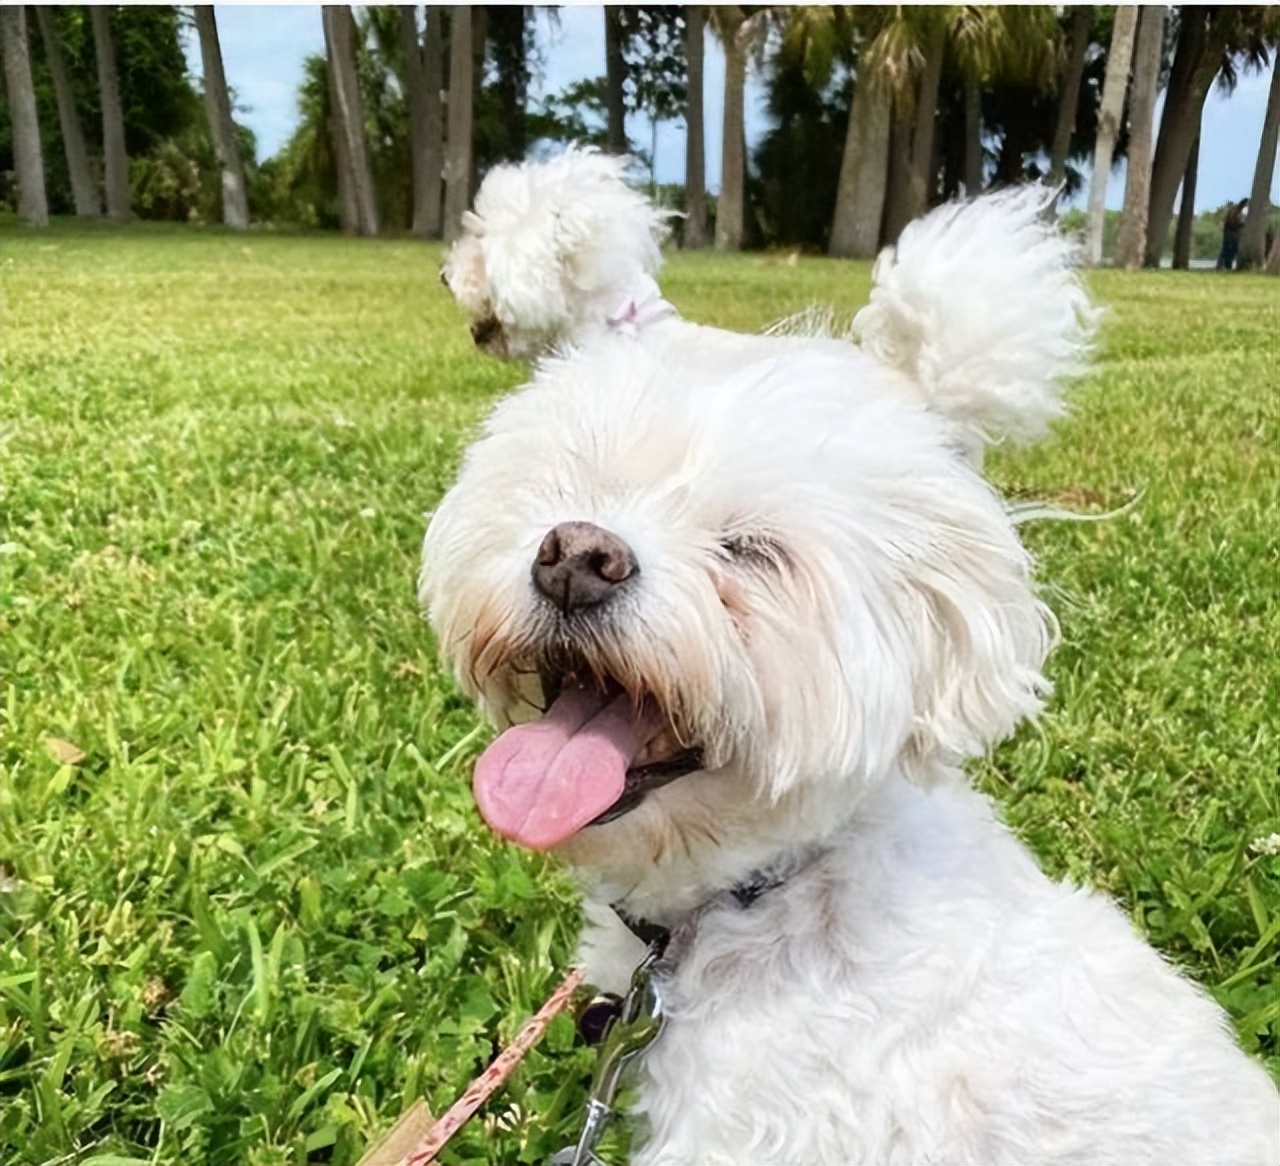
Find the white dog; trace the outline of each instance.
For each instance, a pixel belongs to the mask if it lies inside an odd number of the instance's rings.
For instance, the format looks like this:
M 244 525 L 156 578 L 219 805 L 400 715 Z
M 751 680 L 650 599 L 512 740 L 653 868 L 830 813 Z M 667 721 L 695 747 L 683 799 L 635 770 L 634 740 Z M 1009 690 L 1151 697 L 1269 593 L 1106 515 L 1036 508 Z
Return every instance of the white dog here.
M 985 435 L 1036 433 L 1058 405 L 1057 381 L 1078 364 L 1087 336 L 1088 305 L 1068 266 L 1068 247 L 1039 224 L 1035 197 L 1013 195 L 940 211 L 907 229 L 895 254 L 881 258 L 871 304 L 858 319 L 861 346 L 819 337 L 737 337 L 662 316 L 636 327 L 607 323 L 646 298 L 565 256 L 546 267 L 538 205 L 520 204 L 528 167 L 485 182 L 469 239 L 450 261 L 449 284 L 462 299 L 462 266 L 514 346 L 568 332 L 577 347 L 540 365 L 529 385 L 497 407 L 426 532 L 422 593 L 444 654 L 469 692 L 505 730 L 477 763 L 473 790 L 486 820 L 506 838 L 564 856 L 589 885 L 583 959 L 594 982 L 620 991 L 645 950 L 612 907 L 674 931 L 662 973 L 668 1027 L 639 1061 L 639 1163 L 1276 1163 L 1278 1104 L 1272 1081 L 1234 1046 L 1221 1011 L 1136 936 L 1106 899 L 1049 881 L 958 769 L 1040 708 L 1052 625 L 1005 507 L 968 456 Z M 542 314 L 532 325 L 512 297 L 524 257 Z M 496 200 L 516 218 L 499 255 Z M 561 219 L 566 236 L 593 237 Z

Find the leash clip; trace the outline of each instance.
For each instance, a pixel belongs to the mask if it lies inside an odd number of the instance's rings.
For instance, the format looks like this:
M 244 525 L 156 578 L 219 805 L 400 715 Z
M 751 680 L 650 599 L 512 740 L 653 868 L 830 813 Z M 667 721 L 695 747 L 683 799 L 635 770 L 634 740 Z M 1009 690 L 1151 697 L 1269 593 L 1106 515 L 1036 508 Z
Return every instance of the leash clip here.
M 549 1160 L 548 1166 L 603 1166 L 594 1151 L 613 1113 L 612 1107 L 625 1066 L 660 1035 L 665 1023 L 665 1013 L 660 987 L 655 973 L 662 958 L 662 944 L 652 943 L 645 958 L 632 974 L 629 990 L 623 1000 L 618 1014 L 606 1028 L 599 1045 L 582 1131 L 575 1146 L 565 1147 Z

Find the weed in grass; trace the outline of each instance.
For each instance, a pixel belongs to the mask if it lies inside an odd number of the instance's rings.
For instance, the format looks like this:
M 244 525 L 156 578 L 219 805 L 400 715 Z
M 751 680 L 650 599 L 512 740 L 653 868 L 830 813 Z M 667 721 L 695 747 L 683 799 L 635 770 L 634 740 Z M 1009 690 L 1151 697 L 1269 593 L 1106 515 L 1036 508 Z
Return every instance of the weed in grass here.
M 3 237 L 3 529 L 0 533 L 3 675 L 0 1142 L 5 1162 L 347 1163 L 416 1096 L 440 1112 L 546 994 L 571 956 L 576 907 L 562 875 L 488 837 L 471 808 L 466 778 L 487 736 L 436 660 L 412 593 L 423 523 L 486 408 L 521 372 L 478 356 L 436 276 L 439 252 L 422 244 L 137 228 L 124 232 L 66 229 Z M 1077 394 L 1074 415 L 1043 448 L 993 457 L 992 474 L 1005 491 L 1105 507 L 1143 495 L 1129 514 L 1102 524 L 1034 523 L 1026 529 L 1064 635 L 1050 668 L 1058 690 L 1046 716 L 976 770 L 1051 872 L 1104 886 L 1160 948 L 1202 981 L 1231 1012 L 1245 1045 L 1276 1063 L 1277 859 L 1254 841 L 1275 831 L 1277 442 L 1274 283 L 1246 276 L 1099 273 L 1093 283 L 1112 311 L 1097 371 Z M 868 293 L 866 265 L 755 256 L 673 256 L 664 287 L 691 318 L 746 330 L 817 301 L 853 311 Z M 590 1061 L 562 1020 L 509 1085 L 450 1148 L 444 1161 L 540 1161 L 570 1138 Z

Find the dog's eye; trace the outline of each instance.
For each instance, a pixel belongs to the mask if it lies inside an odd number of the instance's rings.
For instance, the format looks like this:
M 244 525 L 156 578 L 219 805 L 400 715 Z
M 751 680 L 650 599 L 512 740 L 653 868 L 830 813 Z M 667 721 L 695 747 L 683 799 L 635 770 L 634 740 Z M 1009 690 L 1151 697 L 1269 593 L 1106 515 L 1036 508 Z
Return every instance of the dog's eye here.
M 772 570 L 779 570 L 789 565 L 789 556 L 780 542 L 766 535 L 735 533 L 720 540 L 720 548 L 726 558 L 736 564 L 748 567 Z

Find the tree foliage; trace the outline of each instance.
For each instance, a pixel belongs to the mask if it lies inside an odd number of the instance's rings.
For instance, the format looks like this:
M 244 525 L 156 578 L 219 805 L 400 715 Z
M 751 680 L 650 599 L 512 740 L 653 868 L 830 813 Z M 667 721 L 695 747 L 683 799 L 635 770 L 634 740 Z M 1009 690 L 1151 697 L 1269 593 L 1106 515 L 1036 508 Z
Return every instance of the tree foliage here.
M 130 159 L 132 212 L 142 218 L 221 221 L 221 193 L 217 162 L 198 83 L 190 75 L 181 40 L 190 17 L 177 6 L 119 6 L 111 10 L 126 146 Z M 49 15 L 54 23 L 95 177 L 101 181 L 103 143 L 101 109 L 94 44 L 88 10 L 81 6 L 50 6 Z M 37 21 L 30 23 L 31 58 L 44 153 L 50 211 L 55 214 L 72 214 L 74 203 L 48 56 Z M 10 118 L 0 117 L 0 173 L 13 170 Z M 237 127 L 242 153 L 253 184 L 254 139 L 248 129 Z
M 862 209 L 869 234 L 891 239 L 903 217 L 967 190 L 1046 177 L 1076 192 L 1084 160 L 1092 156 L 1115 7 L 803 5 L 707 9 L 708 28 L 722 43 L 726 21 L 750 19 L 752 70 L 764 80 L 769 127 L 748 161 L 743 232 L 748 243 L 825 249 L 831 239 L 845 145 L 863 131 L 848 128 L 855 94 L 876 87 L 889 100 L 892 146 L 872 187 L 883 178 L 883 219 Z M 221 194 L 215 154 L 197 80 L 189 72 L 181 43 L 189 12 L 174 6 L 112 8 L 135 215 L 218 222 Z M 532 101 L 545 67 L 545 25 L 559 22 L 554 9 L 494 5 L 475 9 L 471 188 L 491 166 L 546 151 L 550 142 L 606 143 L 609 93 L 604 70 Z M 1157 234 L 1184 173 L 1188 145 L 1210 82 L 1230 92 L 1243 72 L 1266 67 L 1280 30 L 1280 10 L 1261 5 L 1171 8 L 1159 80 L 1168 127 L 1156 149 L 1151 206 Z M 409 229 L 413 215 L 413 153 L 403 15 L 387 5 L 356 8 L 358 78 L 380 221 L 393 231 Z M 254 167 L 252 134 L 236 127 L 246 163 L 252 218 L 322 228 L 338 226 L 338 206 L 327 63 L 317 56 L 306 62 L 298 92 L 298 127 L 276 156 Z M 626 144 L 632 154 L 653 167 L 662 125 L 686 117 L 689 96 L 685 40 L 688 10 L 681 6 L 623 5 L 610 10 L 623 65 L 622 102 L 629 117 L 642 116 L 651 131 Z M 61 5 L 51 10 L 96 184 L 102 184 L 102 120 L 88 10 Z M 37 21 L 31 20 L 30 51 L 51 213 L 70 214 L 74 203 L 47 54 Z M 10 117 L 0 117 L 0 199 L 12 204 L 14 192 Z M 446 89 L 451 8 L 431 8 L 443 31 Z M 1122 117 L 1114 154 L 1125 156 L 1129 140 Z M 882 146 L 850 156 L 875 160 Z M 678 185 L 663 195 L 683 202 Z

